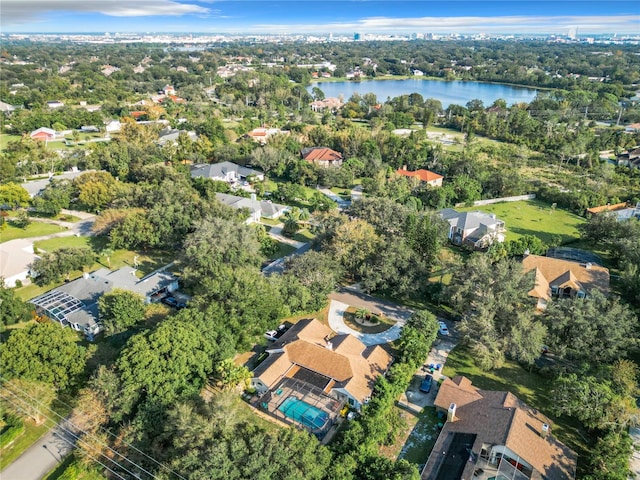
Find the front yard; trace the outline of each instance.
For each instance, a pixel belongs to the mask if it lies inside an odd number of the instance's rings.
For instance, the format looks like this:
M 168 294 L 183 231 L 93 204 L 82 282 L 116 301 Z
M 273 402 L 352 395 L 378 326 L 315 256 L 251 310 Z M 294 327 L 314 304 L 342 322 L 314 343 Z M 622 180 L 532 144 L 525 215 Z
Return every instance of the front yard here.
M 4 230 L 0 231 L 0 243 L 17 239 L 30 238 L 48 235 L 61 232 L 66 230 L 65 228 L 57 225 L 43 222 L 33 221 L 25 228 L 19 228 L 15 226 L 10 221 L 8 221 Z

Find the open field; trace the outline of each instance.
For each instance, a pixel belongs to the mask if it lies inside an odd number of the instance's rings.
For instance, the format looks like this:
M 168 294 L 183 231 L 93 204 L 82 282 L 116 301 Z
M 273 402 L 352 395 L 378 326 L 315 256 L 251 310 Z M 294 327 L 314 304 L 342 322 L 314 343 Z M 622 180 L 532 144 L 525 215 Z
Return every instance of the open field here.
M 537 199 L 528 201 L 506 202 L 483 206 L 465 207 L 457 208 L 458 211 L 480 211 L 494 214 L 500 219 L 504 221 L 507 231 L 506 240 L 515 240 L 527 234 L 538 236 L 544 243 L 549 243 L 554 236 L 560 236 L 562 244 L 579 239 L 579 233 L 577 227 L 585 222 L 584 218 L 562 209 L 552 209 L 550 205 Z
M 579 422 L 565 416 L 555 417 L 549 409 L 552 404 L 550 380 L 541 376 L 534 372 L 528 371 L 516 362 L 507 360 L 501 368 L 487 372 L 483 371 L 476 366 L 470 352 L 459 345 L 450 352 L 442 374 L 452 379 L 455 375 L 463 375 L 470 379 L 474 385 L 482 389 L 488 390 L 509 391 L 531 406 L 540 410 L 553 421 L 552 430 L 559 439 L 575 450 L 580 455 L 584 455 L 587 447 L 584 431 Z
M 72 478 L 76 480 L 106 480 L 106 477 L 102 475 L 96 467 L 88 466 L 84 463 L 78 457 L 73 454 L 70 454 L 53 470 L 46 475 L 42 480 L 64 480 Z

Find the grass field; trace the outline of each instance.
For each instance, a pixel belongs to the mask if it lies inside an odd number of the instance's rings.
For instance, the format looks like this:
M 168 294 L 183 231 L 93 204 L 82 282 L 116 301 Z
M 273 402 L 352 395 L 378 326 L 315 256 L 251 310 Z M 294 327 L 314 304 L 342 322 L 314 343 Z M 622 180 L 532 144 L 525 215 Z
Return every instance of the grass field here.
M 269 260 L 275 260 L 279 258 L 281 258 L 290 254 L 294 252 L 297 249 L 293 246 L 282 242 L 278 242 L 278 249 L 274 254 L 270 256 Z
M 470 379 L 474 386 L 487 390 L 509 391 L 532 407 L 537 408 L 554 421 L 552 427 L 555 435 L 563 442 L 575 450 L 580 455 L 584 455 L 587 447 L 584 430 L 578 422 L 566 416 L 555 417 L 550 410 L 550 405 L 552 405 L 550 380 L 541 376 L 534 372 L 529 372 L 517 363 L 512 361 L 506 361 L 503 367 L 487 372 L 481 370 L 475 365 L 471 353 L 459 345 L 450 352 L 442 374 L 452 379 L 455 375 L 463 375 Z
M 0 232 L 0 243 L 16 239 L 29 238 L 38 237 L 61 232 L 66 230 L 65 228 L 54 224 L 33 221 L 24 229 L 15 227 L 9 221 L 6 228 Z
M 536 200 L 528 201 L 506 202 L 483 206 L 465 207 L 457 208 L 458 211 L 480 211 L 488 213 L 494 213 L 497 217 L 505 222 L 507 240 L 515 240 L 527 234 L 538 236 L 544 243 L 549 243 L 554 236 L 560 236 L 562 244 L 579 238 L 578 226 L 585 222 L 585 219 L 562 209 L 552 209 L 550 205 L 544 202 Z
M 0 150 L 4 150 L 7 146 L 9 142 L 13 141 L 17 141 L 20 140 L 21 136 L 17 135 L 0 134 Z
M 296 233 L 293 238 L 294 240 L 302 242 L 308 242 L 314 239 L 315 235 L 307 229 L 303 229 L 296 232 Z
M 23 434 L 18 437 L 8 446 L 0 451 L 0 470 L 4 469 L 23 453 L 28 448 L 34 443 L 52 427 L 54 423 L 47 421 L 40 425 L 35 425 L 31 420 L 25 420 L 24 423 L 25 429 Z

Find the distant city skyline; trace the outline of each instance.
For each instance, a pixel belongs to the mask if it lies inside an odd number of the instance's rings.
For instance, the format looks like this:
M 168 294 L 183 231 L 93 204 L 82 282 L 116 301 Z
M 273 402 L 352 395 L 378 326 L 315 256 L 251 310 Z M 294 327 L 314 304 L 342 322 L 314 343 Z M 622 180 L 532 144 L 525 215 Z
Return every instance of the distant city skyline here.
M 531 1 L 505 0 L 483 1 L 392 1 L 346 0 L 341 1 L 291 0 L 192 0 L 28 0 L 2 0 L 0 24 L 4 33 L 83 33 L 87 32 L 220 33 L 242 33 L 271 34 L 296 33 L 319 34 L 372 33 L 391 34 L 424 33 L 445 34 L 454 33 L 465 34 L 472 33 L 535 34 L 578 35 L 599 34 L 640 35 L 640 4 L 637 0 L 590 1 L 568 0 L 553 1 L 547 0 Z

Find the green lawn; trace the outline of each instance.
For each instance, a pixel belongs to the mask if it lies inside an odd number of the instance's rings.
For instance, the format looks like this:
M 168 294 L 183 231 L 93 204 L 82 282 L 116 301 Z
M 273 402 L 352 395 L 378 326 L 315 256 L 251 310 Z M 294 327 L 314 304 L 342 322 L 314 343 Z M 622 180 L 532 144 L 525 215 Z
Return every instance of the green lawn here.
M 457 208 L 458 211 L 480 211 L 488 213 L 494 213 L 497 217 L 505 222 L 507 240 L 515 240 L 525 235 L 529 234 L 537 236 L 545 243 L 549 243 L 554 236 L 560 236 L 563 244 L 578 239 L 579 235 L 577 227 L 586 221 L 585 219 L 562 209 L 552 209 L 550 205 L 544 202 L 536 200 L 529 201 L 507 202 L 483 206 L 465 207 Z
M 278 225 L 278 224 L 282 223 L 282 220 L 280 219 L 271 219 L 263 217 L 260 219 L 260 223 L 267 225 L 274 226 Z
M 55 468 L 44 477 L 43 480 L 106 480 L 106 477 L 100 473 L 98 467 L 88 466 L 83 463 L 80 459 L 73 454 L 70 454 Z
M 552 404 L 550 379 L 545 378 L 534 372 L 529 372 L 517 363 L 513 361 L 506 361 L 503 367 L 487 372 L 483 371 L 476 366 L 470 352 L 463 347 L 459 346 L 452 350 L 448 357 L 442 374 L 451 378 L 457 375 L 463 375 L 470 379 L 474 385 L 482 389 L 488 390 L 509 391 L 531 406 L 540 410 L 553 421 L 553 431 L 560 440 L 575 450 L 583 459 L 587 449 L 586 432 L 577 421 L 565 416 L 555 417 L 550 410 L 550 405 Z
M 278 242 L 278 249 L 274 254 L 270 256 L 269 260 L 277 260 L 275 259 L 281 258 L 288 255 L 292 253 L 297 249 L 293 246 L 282 242 Z
M 90 247 L 89 242 L 89 238 L 87 237 L 67 236 L 69 237 L 60 237 L 44 240 L 34 242 L 34 246 L 40 251 L 48 252 L 62 248 L 76 247 Z
M 14 141 L 19 141 L 21 138 L 21 136 L 17 135 L 0 134 L 0 150 L 4 150 L 7 146 L 9 142 Z
M 0 232 L 0 243 L 16 239 L 38 237 L 60 232 L 66 230 L 65 228 L 54 224 L 32 221 L 27 227 L 26 229 L 18 228 L 14 226 L 9 222 L 6 228 Z
M 28 448 L 34 443 L 53 426 L 52 422 L 47 421 L 41 425 L 35 425 L 31 420 L 25 420 L 24 423 L 25 429 L 23 434 L 18 437 L 7 447 L 1 450 L 0 451 L 0 470 L 4 469 L 23 453 Z
M 439 434 L 438 422 L 439 423 L 444 421 L 438 418 L 434 407 L 425 407 L 418 416 L 418 421 L 411 431 L 398 457 L 415 464 L 425 464 L 434 446 Z
M 307 229 L 303 229 L 299 231 L 293 236 L 294 241 L 295 240 L 301 242 L 308 242 L 314 239 L 315 235 Z

